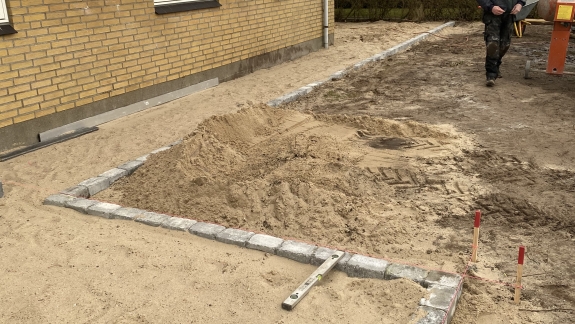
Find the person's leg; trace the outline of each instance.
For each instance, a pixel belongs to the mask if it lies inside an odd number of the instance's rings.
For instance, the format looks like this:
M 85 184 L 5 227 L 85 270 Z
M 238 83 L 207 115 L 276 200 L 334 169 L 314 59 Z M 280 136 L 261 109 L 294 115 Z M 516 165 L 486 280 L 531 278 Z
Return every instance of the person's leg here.
M 513 30 L 514 16 L 512 15 L 504 15 L 501 20 L 500 39 L 500 47 L 499 58 L 497 64 L 498 77 L 501 77 L 501 72 L 500 74 L 499 68 L 502 62 L 502 59 L 505 55 L 509 49 L 511 44 L 511 38 Z
M 500 54 L 501 20 L 499 16 L 496 16 L 490 13 L 484 13 L 483 20 L 485 27 L 484 37 L 486 44 L 486 58 L 485 65 L 487 81 L 487 85 L 492 86 L 495 82 L 489 82 L 494 80 L 497 78 L 498 66 L 498 62 L 500 58 Z

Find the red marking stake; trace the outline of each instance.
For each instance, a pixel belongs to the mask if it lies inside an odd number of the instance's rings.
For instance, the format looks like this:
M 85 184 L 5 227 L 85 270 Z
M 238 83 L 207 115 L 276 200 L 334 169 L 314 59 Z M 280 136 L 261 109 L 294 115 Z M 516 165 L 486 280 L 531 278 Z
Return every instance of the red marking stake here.
M 481 215 L 481 211 L 477 210 L 475 214 L 474 231 L 473 243 L 472 250 L 472 257 L 471 261 L 473 262 L 477 262 L 478 243 L 479 235 L 479 231 Z
M 520 246 L 519 249 L 518 259 L 517 276 L 515 288 L 515 299 L 514 297 L 515 304 L 519 304 L 520 303 L 520 299 L 522 286 L 521 282 L 522 278 L 523 266 L 524 262 L 525 248 L 524 246 Z

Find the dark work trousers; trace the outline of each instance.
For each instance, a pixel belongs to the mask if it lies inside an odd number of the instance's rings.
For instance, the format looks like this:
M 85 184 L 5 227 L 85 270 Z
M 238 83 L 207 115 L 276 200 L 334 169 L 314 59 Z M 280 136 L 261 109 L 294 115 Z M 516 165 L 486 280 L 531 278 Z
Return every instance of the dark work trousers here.
M 498 74 L 502 59 L 510 47 L 511 41 L 511 36 L 515 16 L 507 13 L 498 16 L 493 14 L 490 12 L 485 12 L 483 16 L 483 22 L 485 25 L 485 29 L 484 36 L 486 44 L 486 61 L 485 65 L 487 78 L 496 78 Z

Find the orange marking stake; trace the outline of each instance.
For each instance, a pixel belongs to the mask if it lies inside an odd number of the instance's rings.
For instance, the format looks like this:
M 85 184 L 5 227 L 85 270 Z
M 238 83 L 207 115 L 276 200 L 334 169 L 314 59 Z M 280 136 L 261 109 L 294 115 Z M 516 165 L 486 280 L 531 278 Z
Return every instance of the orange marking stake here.
M 546 73 L 554 75 L 562 75 L 564 72 L 565 63 L 568 49 L 572 23 L 575 15 L 575 0 L 558 0 L 554 20 L 554 26 L 552 34 L 552 38 L 549 51 L 548 62 Z
M 473 243 L 472 250 L 472 256 L 471 261 L 473 262 L 477 262 L 478 243 L 479 235 L 480 220 L 481 216 L 481 211 L 477 210 L 475 214 L 474 231 Z
M 520 303 L 520 299 L 522 286 L 521 282 L 523 269 L 524 258 L 525 252 L 525 247 L 520 245 L 519 250 L 518 261 L 517 276 L 515 288 L 515 299 L 514 297 L 515 304 L 519 304 Z

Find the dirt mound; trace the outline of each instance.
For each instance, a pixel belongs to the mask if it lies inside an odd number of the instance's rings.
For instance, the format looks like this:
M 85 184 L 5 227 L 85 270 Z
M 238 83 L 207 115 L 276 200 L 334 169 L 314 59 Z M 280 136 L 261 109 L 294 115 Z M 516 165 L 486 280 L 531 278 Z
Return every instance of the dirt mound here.
M 376 254 L 384 254 L 383 244 L 409 246 L 417 234 L 414 230 L 420 222 L 432 221 L 438 217 L 436 210 L 448 210 L 449 206 L 427 209 L 424 196 L 418 203 L 406 198 L 406 193 L 417 191 L 440 190 L 449 194 L 450 179 L 433 178 L 433 172 L 423 172 L 420 166 L 433 160 L 451 160 L 460 153 L 465 141 L 451 130 L 425 125 L 411 121 L 406 123 L 378 118 L 317 115 L 266 107 L 251 107 L 235 113 L 211 118 L 199 125 L 198 130 L 186 137 L 182 144 L 152 157 L 131 176 L 115 184 L 109 192 L 100 195 L 99 199 L 116 200 L 121 204 L 266 233 Z M 446 205 L 454 203 L 433 198 L 432 204 Z M 443 170 L 439 163 L 436 170 Z

